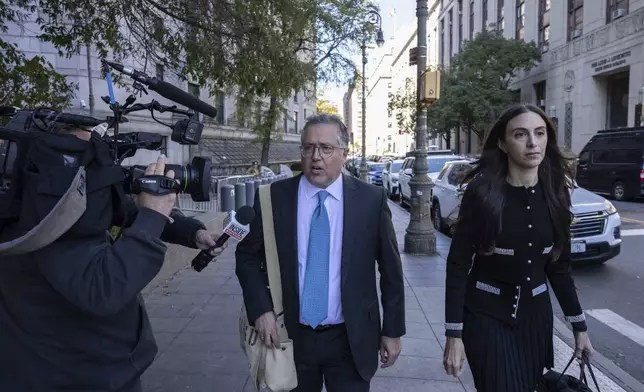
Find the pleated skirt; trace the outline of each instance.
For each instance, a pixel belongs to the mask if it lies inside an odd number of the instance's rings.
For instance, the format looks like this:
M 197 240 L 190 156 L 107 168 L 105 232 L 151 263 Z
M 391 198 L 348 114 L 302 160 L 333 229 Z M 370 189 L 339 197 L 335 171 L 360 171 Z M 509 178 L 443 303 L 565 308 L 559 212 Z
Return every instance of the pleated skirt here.
M 547 310 L 536 312 L 522 320 L 519 325 L 513 326 L 486 315 L 477 313 L 473 313 L 465 309 L 464 320 L 463 341 L 468 362 L 472 372 L 477 392 L 532 392 L 536 390 L 545 370 L 553 367 L 554 358 L 553 339 L 553 312 Z

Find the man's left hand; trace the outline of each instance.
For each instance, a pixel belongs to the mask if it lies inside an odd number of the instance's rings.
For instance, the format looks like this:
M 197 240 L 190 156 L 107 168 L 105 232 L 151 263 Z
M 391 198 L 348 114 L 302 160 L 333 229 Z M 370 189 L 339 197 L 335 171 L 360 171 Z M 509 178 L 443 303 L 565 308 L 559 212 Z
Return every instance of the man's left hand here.
M 202 229 L 196 232 L 195 241 L 197 247 L 202 250 L 207 250 L 215 246 L 217 240 L 219 236 L 208 232 L 207 230 Z M 224 245 L 211 251 L 210 254 L 215 257 L 219 256 L 227 247 L 227 243 L 224 243 Z
M 391 366 L 395 363 L 401 352 L 402 348 L 401 338 L 393 338 L 384 336 L 381 338 L 381 342 L 380 355 L 382 364 L 380 368 L 386 368 Z

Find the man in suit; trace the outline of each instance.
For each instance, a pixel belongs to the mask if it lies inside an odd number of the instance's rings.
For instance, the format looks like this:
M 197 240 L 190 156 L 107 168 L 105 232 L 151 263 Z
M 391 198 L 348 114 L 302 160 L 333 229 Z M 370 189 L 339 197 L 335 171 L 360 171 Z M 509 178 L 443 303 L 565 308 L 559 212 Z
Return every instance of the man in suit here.
M 370 381 L 378 367 L 378 350 L 384 367 L 392 366 L 401 352 L 401 338 L 405 333 L 404 287 L 400 256 L 384 189 L 366 184 L 355 178 L 341 175 L 341 171 L 348 152 L 348 135 L 346 127 L 336 115 L 320 114 L 310 118 L 303 129 L 301 150 L 303 174 L 271 185 L 272 206 L 282 285 L 284 317 L 289 337 L 293 340 L 298 380 L 297 392 L 320 392 L 324 383 L 328 392 L 369 392 Z M 256 214 L 247 237 L 238 244 L 236 252 L 236 272 L 242 288 L 249 321 L 254 324 L 263 342 L 270 347 L 280 347 L 266 272 L 263 268 L 265 261 L 260 201 L 257 194 L 254 205 Z M 376 282 L 376 262 L 381 276 L 383 319 L 381 324 Z

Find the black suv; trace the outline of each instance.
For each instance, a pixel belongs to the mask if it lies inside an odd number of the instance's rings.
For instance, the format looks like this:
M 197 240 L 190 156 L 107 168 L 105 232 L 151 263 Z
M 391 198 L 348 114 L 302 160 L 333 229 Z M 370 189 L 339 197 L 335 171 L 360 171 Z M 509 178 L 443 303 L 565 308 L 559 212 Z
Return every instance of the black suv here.
M 644 194 L 644 127 L 609 129 L 600 131 L 588 141 L 580 153 L 578 160 L 576 179 L 579 186 L 597 193 L 611 195 L 614 200 L 627 200 Z

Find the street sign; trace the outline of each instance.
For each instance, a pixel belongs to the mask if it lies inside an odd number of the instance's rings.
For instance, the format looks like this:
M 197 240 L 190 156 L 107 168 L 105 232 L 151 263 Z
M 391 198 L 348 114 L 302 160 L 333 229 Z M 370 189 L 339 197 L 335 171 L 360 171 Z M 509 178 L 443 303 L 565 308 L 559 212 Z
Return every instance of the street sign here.
M 418 55 L 418 48 L 416 47 L 409 49 L 409 64 L 410 66 L 414 66 L 417 65 Z

